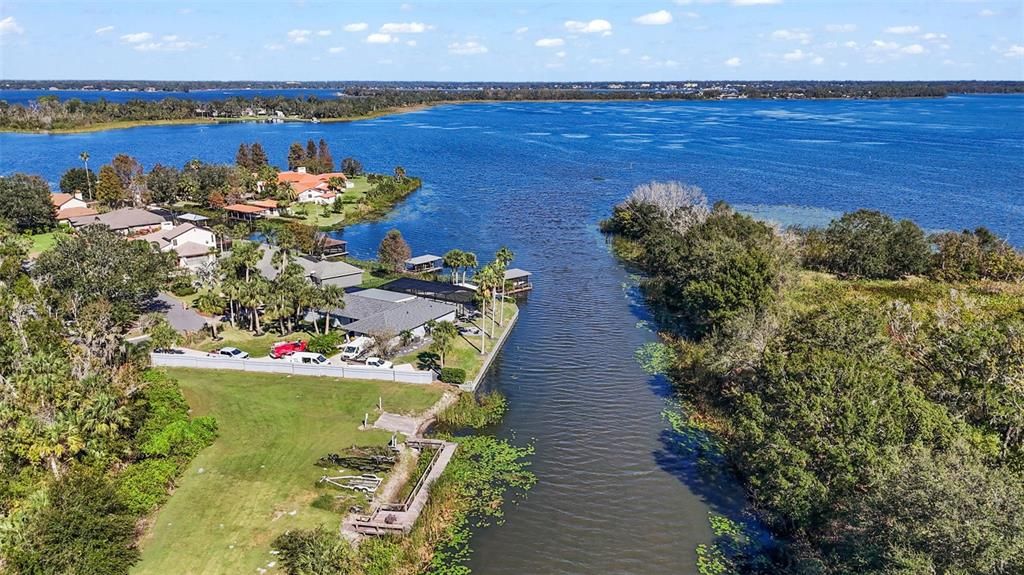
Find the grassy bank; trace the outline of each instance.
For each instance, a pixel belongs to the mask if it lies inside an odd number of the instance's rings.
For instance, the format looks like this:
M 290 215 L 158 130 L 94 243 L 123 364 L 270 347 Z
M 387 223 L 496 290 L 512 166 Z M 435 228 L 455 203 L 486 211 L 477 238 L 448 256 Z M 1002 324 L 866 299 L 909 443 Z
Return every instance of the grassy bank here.
M 219 439 L 192 462 L 171 499 L 156 515 L 144 538 L 142 562 L 132 572 L 141 575 L 173 573 L 208 574 L 254 572 L 275 559 L 269 552 L 272 539 L 287 529 L 310 528 L 322 523 L 336 530 L 341 516 L 312 506 L 319 493 L 314 484 L 324 472 L 314 464 L 319 457 L 355 445 L 383 445 L 391 433 L 357 430 L 365 413 L 372 413 L 379 396 L 388 412 L 424 411 L 440 397 L 441 391 L 433 387 L 367 381 L 293 377 L 264 374 L 175 369 L 168 371 L 178 380 L 194 415 L 214 415 L 219 425 Z

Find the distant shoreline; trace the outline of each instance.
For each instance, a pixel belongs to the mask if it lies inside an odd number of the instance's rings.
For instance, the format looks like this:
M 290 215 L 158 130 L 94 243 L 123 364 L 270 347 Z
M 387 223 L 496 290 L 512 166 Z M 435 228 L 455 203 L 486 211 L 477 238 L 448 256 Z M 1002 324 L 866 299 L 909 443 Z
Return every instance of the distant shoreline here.
M 967 93 L 951 93 L 943 95 L 914 95 L 873 98 L 853 97 L 818 97 L 796 98 L 758 97 L 709 99 L 659 97 L 655 98 L 624 97 L 620 98 L 583 98 L 561 99 L 555 98 L 446 100 L 419 103 L 382 109 L 371 113 L 341 117 L 318 118 L 316 123 L 337 123 L 358 121 L 421 111 L 439 106 L 473 104 L 563 103 L 683 102 L 778 101 L 792 102 L 807 101 L 888 101 L 922 99 L 941 99 L 951 96 L 1002 96 L 1011 95 L 1024 96 L 1024 94 L 971 92 Z M 61 135 L 97 132 L 156 126 L 193 125 L 210 125 L 240 123 L 268 123 L 269 116 L 259 117 L 246 116 L 217 118 L 203 117 L 157 120 L 128 120 L 98 123 L 74 128 L 40 129 L 23 129 L 0 127 L 0 133 L 43 135 Z M 311 118 L 287 117 L 281 120 L 288 123 L 315 123 Z
M 8 133 L 42 135 L 64 135 L 129 129 L 143 127 L 185 125 L 211 125 L 241 123 L 268 123 L 264 117 L 236 117 L 220 118 L 196 117 L 192 118 L 157 120 L 129 120 L 109 122 L 104 122 L 73 128 L 62 128 L 46 130 L 18 129 L 0 127 L 0 133 Z M 440 102 L 436 103 L 412 105 L 392 108 L 373 113 L 347 117 L 318 119 L 318 123 L 336 123 L 366 120 L 392 115 L 415 112 L 440 104 L 445 104 L 450 102 Z M 292 123 L 296 122 L 305 123 L 313 123 L 311 119 L 299 118 L 282 118 L 283 122 Z

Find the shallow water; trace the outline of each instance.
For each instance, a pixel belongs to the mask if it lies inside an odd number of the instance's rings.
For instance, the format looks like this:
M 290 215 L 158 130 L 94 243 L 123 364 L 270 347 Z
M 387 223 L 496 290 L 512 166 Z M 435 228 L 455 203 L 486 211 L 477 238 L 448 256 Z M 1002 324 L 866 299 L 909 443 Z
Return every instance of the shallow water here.
M 475 250 L 484 260 L 504 243 L 516 252 L 515 266 L 533 271 L 536 288 L 523 306 L 521 318 L 484 384 L 508 395 L 511 409 L 496 432 L 537 447 L 533 465 L 540 481 L 524 502 L 508 509 L 506 525 L 481 530 L 475 537 L 472 567 L 480 574 L 694 573 L 695 546 L 708 540 L 707 511 L 734 513 L 743 505 L 734 485 L 701 471 L 692 461 L 673 452 L 660 415 L 668 390 L 664 382 L 645 374 L 633 358 L 637 347 L 655 338 L 642 324 L 649 319 L 630 276 L 611 256 L 595 225 L 634 185 L 653 179 L 678 179 L 701 186 L 712 199 L 724 199 L 758 215 L 785 223 L 823 223 L 843 211 L 867 206 L 914 219 L 927 229 L 956 229 L 984 224 L 1019 245 L 1024 244 L 1024 97 L 976 96 L 937 100 L 776 102 L 541 103 L 456 105 L 355 123 L 152 127 L 90 134 L 54 136 L 0 134 L 0 172 L 33 171 L 54 182 L 87 149 L 95 166 L 124 150 L 150 166 L 157 162 L 180 165 L 194 156 L 207 161 L 232 161 L 239 142 L 259 140 L 280 165 L 291 141 L 326 137 L 336 159 L 356 155 L 370 170 L 390 170 L 396 163 L 424 179 L 425 185 L 384 222 L 354 226 L 343 233 L 355 255 L 369 257 L 386 230 L 399 227 L 416 252 L 442 253 L 453 247 Z

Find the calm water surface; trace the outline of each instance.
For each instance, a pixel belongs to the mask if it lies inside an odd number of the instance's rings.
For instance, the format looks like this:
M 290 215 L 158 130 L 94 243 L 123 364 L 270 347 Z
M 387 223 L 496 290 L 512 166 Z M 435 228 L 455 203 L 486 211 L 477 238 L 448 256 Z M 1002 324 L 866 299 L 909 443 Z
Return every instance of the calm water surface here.
M 82 135 L 0 135 L 0 172 L 33 171 L 54 182 L 87 149 L 95 166 L 124 151 L 151 166 L 157 162 L 179 165 L 194 157 L 213 162 L 232 161 L 239 142 L 259 140 L 280 165 L 292 140 L 327 138 L 336 160 L 353 154 L 371 170 L 388 170 L 399 163 L 426 183 L 385 222 L 354 226 L 343 233 L 356 256 L 371 256 L 386 229 L 399 227 L 416 252 L 469 248 L 486 257 L 505 243 L 516 252 L 515 265 L 534 272 L 536 288 L 524 305 L 521 319 L 485 382 L 508 395 L 512 407 L 497 433 L 537 447 L 533 466 L 541 481 L 524 502 L 508 509 L 506 525 L 477 533 L 472 567 L 480 574 L 694 573 L 695 546 L 708 540 L 707 511 L 736 514 L 743 502 L 731 482 L 709 475 L 672 448 L 660 415 L 668 392 L 664 382 L 646 375 L 633 359 L 636 348 L 655 337 L 645 326 L 647 314 L 627 272 L 612 259 L 595 223 L 635 185 L 652 179 L 678 179 L 702 186 L 712 199 L 724 199 L 760 215 L 785 222 L 825 222 L 838 212 L 867 206 L 914 219 L 928 229 L 956 229 L 984 224 L 1020 245 L 1024 239 L 1024 98 L 997 96 L 873 102 L 538 103 L 461 105 L 355 123 L 152 127 Z

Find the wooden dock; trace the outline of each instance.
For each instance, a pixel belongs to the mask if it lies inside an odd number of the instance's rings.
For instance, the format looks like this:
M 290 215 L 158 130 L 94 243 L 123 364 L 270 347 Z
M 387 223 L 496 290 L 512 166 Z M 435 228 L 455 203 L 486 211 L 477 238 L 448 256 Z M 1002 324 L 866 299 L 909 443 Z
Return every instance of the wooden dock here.
M 417 438 L 406 441 L 407 446 L 421 449 L 421 457 L 425 456 L 428 449 L 434 450 L 431 462 L 417 484 L 403 503 L 386 503 L 375 505 L 369 515 L 352 517 L 346 520 L 341 529 L 357 534 L 377 536 L 388 534 L 407 534 L 413 527 L 429 498 L 430 486 L 441 476 L 457 448 L 457 443 L 438 440 Z

